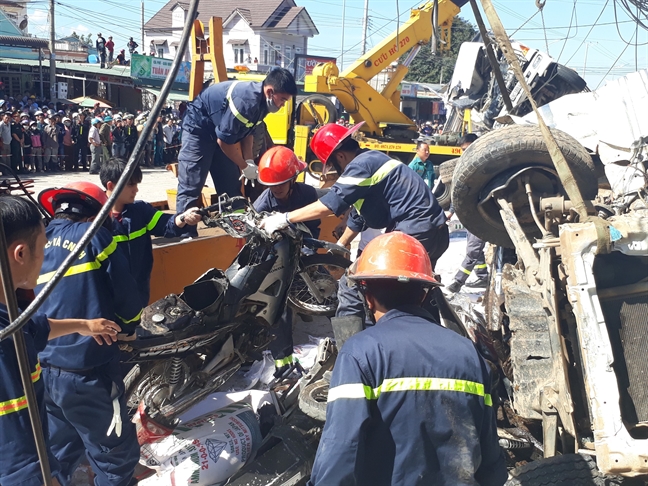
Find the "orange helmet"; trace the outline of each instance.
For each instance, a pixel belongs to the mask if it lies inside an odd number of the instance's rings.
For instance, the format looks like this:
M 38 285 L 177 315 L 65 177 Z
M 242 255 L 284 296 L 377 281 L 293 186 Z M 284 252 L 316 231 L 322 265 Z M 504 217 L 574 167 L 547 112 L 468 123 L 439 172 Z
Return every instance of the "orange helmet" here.
M 430 285 L 440 285 L 435 278 L 430 259 L 423 245 L 413 237 L 397 231 L 377 236 L 367 244 L 361 255 L 349 272 L 349 278 L 358 281 L 377 279 L 395 279 L 401 282 L 418 282 Z
M 65 212 L 69 207 L 72 212 L 83 213 L 89 216 L 96 214 L 108 200 L 108 198 L 103 190 L 94 183 L 82 181 L 72 182 L 61 188 L 52 188 L 43 190 L 38 197 L 38 201 L 45 210 L 52 216 L 56 213 Z M 71 206 L 63 207 L 62 202 L 77 203 Z
M 349 128 L 333 123 L 326 124 L 319 129 L 312 138 L 310 143 L 310 147 L 313 152 L 322 163 L 326 164 L 332 152 L 336 150 L 344 140 L 360 129 L 364 123 L 363 121 Z
M 267 186 L 272 186 L 284 183 L 292 179 L 298 174 L 306 168 L 306 164 L 298 159 L 293 151 L 284 146 L 274 146 L 265 152 L 261 158 L 258 168 L 258 181 Z

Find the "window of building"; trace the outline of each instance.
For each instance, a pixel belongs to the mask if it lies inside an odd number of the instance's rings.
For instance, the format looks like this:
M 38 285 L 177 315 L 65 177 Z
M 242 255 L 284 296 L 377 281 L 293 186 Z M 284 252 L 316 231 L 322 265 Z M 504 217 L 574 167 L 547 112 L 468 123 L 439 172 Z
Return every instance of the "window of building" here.
M 158 57 L 163 58 L 164 56 L 164 49 L 160 47 L 160 48 L 157 49 Z
M 269 46 L 266 44 L 264 45 L 263 54 L 263 63 L 264 65 L 268 65 L 268 50 Z
M 245 61 L 245 50 L 243 45 L 235 45 L 233 46 L 234 52 L 234 62 L 237 64 L 243 64 Z
M 285 55 L 284 53 L 285 59 L 285 65 L 287 66 L 292 63 L 293 57 L 292 59 L 292 54 L 293 50 L 290 46 L 286 46 L 285 49 Z

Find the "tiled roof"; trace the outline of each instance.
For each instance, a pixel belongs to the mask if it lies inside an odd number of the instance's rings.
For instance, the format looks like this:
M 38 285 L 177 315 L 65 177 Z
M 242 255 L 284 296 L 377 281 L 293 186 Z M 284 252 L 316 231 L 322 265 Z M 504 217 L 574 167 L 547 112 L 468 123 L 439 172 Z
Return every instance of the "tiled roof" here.
M 202 0 L 200 4 L 199 14 L 199 18 L 203 23 L 207 24 L 210 18 L 214 16 L 220 17 L 224 20 L 228 18 L 234 11 L 238 9 L 242 16 L 249 22 L 252 27 L 261 27 L 268 21 L 283 2 L 283 0 Z M 162 30 L 168 30 L 172 23 L 172 9 L 179 4 L 186 9 L 189 4 L 176 0 L 171 0 L 163 7 L 145 24 L 144 29 L 150 31 L 155 29 Z
M 279 29 L 283 29 L 287 28 L 290 24 L 297 16 L 301 11 L 305 10 L 304 7 L 291 7 L 281 19 L 276 24 L 275 28 Z

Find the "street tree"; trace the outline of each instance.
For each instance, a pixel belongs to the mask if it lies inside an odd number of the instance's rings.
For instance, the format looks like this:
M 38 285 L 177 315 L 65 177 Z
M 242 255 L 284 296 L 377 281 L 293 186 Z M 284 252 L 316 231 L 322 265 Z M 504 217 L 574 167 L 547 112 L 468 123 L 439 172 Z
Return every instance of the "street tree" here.
M 448 82 L 452 75 L 460 47 L 463 42 L 471 41 L 477 33 L 476 27 L 469 22 L 457 16 L 453 22 L 451 29 L 451 42 L 450 50 L 442 53 L 440 52 L 433 56 L 429 47 L 423 47 L 410 66 L 409 71 L 405 78 L 405 81 L 435 83 Z

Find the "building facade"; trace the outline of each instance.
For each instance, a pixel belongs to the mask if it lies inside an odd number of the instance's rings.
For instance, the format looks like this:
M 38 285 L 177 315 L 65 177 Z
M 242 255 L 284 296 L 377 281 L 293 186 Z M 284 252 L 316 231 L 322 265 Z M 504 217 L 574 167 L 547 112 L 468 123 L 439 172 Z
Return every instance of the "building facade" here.
M 293 71 L 295 54 L 306 54 L 308 39 L 319 33 L 305 8 L 297 6 L 293 0 L 223 0 L 201 3 L 199 19 L 204 23 L 207 36 L 209 19 L 214 16 L 223 18 L 223 44 L 226 67 L 233 68 L 237 65 L 246 65 L 249 69 L 264 72 L 278 65 Z M 172 0 L 153 16 L 144 26 L 146 47 L 144 51 L 148 54 L 155 52 L 155 56 L 173 59 L 178 54 L 177 50 L 189 3 Z M 188 52 L 183 54 L 186 61 L 191 59 Z

